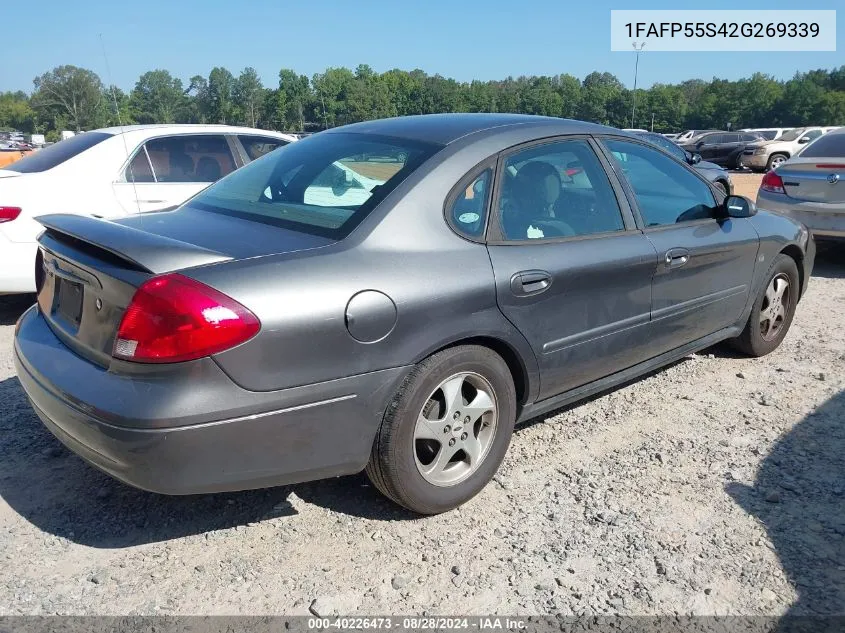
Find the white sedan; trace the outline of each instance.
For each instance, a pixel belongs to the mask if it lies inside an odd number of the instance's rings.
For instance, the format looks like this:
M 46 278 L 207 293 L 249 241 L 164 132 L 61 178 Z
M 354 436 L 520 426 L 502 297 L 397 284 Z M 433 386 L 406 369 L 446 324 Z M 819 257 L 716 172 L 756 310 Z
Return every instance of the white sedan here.
M 43 228 L 33 218 L 48 213 L 68 213 L 108 218 L 160 210 L 180 204 L 226 174 L 276 148 L 297 140 L 294 136 L 276 132 L 222 125 L 140 125 L 89 131 L 59 142 L 0 169 L 0 294 L 31 292 L 35 291 L 34 270 L 37 236 Z

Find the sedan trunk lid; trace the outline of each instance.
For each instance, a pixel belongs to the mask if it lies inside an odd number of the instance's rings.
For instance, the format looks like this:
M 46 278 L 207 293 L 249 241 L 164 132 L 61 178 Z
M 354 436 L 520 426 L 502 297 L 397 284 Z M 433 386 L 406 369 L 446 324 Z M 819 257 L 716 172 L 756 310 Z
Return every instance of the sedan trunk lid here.
M 84 216 L 61 214 L 41 216 L 36 219 L 47 229 L 39 238 L 39 250 L 36 263 L 37 300 L 42 314 L 58 337 L 78 354 L 104 367 L 111 365 L 114 341 L 121 319 L 137 288 L 153 275 L 220 263 L 242 258 L 311 248 L 333 242 L 328 239 L 205 212 L 180 210 L 110 221 Z
M 845 160 L 839 159 L 794 159 L 783 165 L 776 171 L 782 179 L 785 192 L 792 198 L 802 201 L 828 203 L 842 205 L 845 201 Z

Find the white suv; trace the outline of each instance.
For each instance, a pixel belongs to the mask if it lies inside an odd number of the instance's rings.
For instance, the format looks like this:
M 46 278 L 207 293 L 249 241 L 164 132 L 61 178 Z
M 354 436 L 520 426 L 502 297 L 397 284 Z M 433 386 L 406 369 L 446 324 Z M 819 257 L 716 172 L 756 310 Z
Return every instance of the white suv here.
M 775 140 L 752 143 L 747 146 L 740 157 L 740 165 L 755 171 L 766 171 L 777 168 L 807 144 L 827 132 L 837 128 L 833 127 L 801 127 L 792 129 Z

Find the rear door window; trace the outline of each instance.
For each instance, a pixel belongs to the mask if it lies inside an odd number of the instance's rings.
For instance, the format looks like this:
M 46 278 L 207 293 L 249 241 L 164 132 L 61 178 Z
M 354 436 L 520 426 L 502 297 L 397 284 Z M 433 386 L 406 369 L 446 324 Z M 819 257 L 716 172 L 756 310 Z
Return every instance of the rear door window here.
M 144 145 L 150 161 L 155 181 L 161 183 L 214 182 L 236 169 L 235 161 L 228 143 L 223 135 L 185 135 L 151 139 Z
M 238 135 L 238 139 L 243 146 L 246 153 L 250 160 L 254 160 L 278 148 L 288 144 L 286 140 L 273 137 L 253 135 Z
M 8 166 L 0 168 L 21 173 L 31 173 L 42 172 L 53 168 L 65 162 L 111 137 L 112 134 L 92 131 L 78 134 L 37 151 L 23 158 Z

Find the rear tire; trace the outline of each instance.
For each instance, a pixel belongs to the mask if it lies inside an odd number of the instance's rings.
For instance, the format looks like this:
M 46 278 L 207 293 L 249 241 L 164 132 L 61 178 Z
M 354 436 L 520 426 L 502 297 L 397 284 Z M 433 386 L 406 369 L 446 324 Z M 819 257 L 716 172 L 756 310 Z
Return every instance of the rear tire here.
M 780 345 L 791 325 L 800 293 L 800 285 L 797 263 L 789 256 L 781 253 L 775 257 L 767 274 L 765 283 L 756 299 L 745 327 L 740 336 L 730 342 L 740 351 L 752 357 L 760 357 L 772 352 Z
M 424 360 L 413 369 L 388 406 L 374 442 L 366 472 L 373 484 L 388 498 L 417 513 L 429 515 L 448 511 L 468 501 L 487 485 L 498 469 L 510 443 L 516 415 L 516 395 L 512 377 L 504 360 L 489 348 L 472 345 L 463 345 L 441 351 Z

